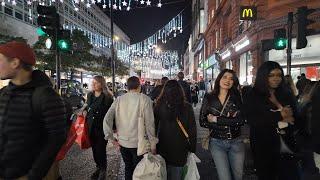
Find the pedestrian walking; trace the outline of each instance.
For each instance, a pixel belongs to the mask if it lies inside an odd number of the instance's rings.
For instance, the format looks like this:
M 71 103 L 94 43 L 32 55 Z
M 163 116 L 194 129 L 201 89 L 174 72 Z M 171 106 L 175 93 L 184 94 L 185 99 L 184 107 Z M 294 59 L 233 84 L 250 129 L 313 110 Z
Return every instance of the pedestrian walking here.
M 79 113 L 86 117 L 86 122 L 88 126 L 89 138 L 91 143 L 93 156 L 97 167 L 96 171 L 92 174 L 91 179 L 104 180 L 106 175 L 107 162 L 106 151 L 107 142 L 104 138 L 103 125 L 103 120 L 105 116 L 113 101 L 113 97 L 112 94 L 108 88 L 104 77 L 100 76 L 94 76 L 92 82 L 92 91 L 88 93 L 87 98 L 87 102 Z
M 155 87 L 152 91 L 150 95 L 150 97 L 153 101 L 157 99 L 159 96 L 165 84 L 169 79 L 168 77 L 162 77 L 161 82 L 160 84 Z
M 178 81 L 182 88 L 183 88 L 185 95 L 186 98 L 189 103 L 192 103 L 191 92 L 190 86 L 187 82 L 183 80 L 184 78 L 184 74 L 183 72 L 179 72 L 177 76 L 178 76 Z
M 156 154 L 156 145 L 158 141 L 157 137 L 155 135 L 155 129 L 153 107 L 153 103 L 151 99 L 147 96 L 141 93 L 141 87 L 140 83 L 139 78 L 133 76 L 128 79 L 127 83 L 129 92 L 119 97 L 115 100 L 110 108 L 107 113 L 104 119 L 104 129 L 105 139 L 110 139 L 116 143 L 120 144 L 120 151 L 125 164 L 125 180 L 131 180 L 135 168 L 142 158 L 143 153 L 148 153 L 145 151 L 150 151 L 154 154 Z M 117 139 L 113 136 L 113 131 L 114 121 L 118 136 Z M 141 148 L 147 144 L 140 144 L 144 142 L 151 145 L 150 150 Z M 146 134 L 147 140 L 142 139 L 139 137 L 144 137 Z
M 243 175 L 243 167 L 245 155 L 245 148 L 241 134 L 241 127 L 244 121 L 240 111 L 242 105 L 240 93 L 238 89 L 239 85 L 238 79 L 234 71 L 227 69 L 220 72 L 215 82 L 214 88 L 212 92 L 206 95 L 203 101 L 200 113 L 200 124 L 202 127 L 209 128 L 211 138 L 209 147 L 217 169 L 219 180 L 241 180 Z
M 319 132 L 320 126 L 320 113 L 319 109 L 320 105 L 320 81 L 318 81 L 315 88 L 312 98 L 312 108 L 313 106 L 311 113 L 311 133 L 313 150 L 319 154 L 320 154 L 320 140 L 319 142 L 320 136 L 320 130 Z
M 182 171 L 183 167 L 187 162 L 188 152 L 192 152 L 195 153 L 196 149 L 197 134 L 196 125 L 193 109 L 191 105 L 186 101 L 182 87 L 179 84 L 176 80 L 169 80 L 164 87 L 163 91 L 161 95 L 158 99 L 155 106 L 154 111 L 155 121 L 157 125 L 157 132 L 159 140 L 157 147 L 158 153 L 165 159 L 167 168 L 167 172 L 168 180 L 176 180 L 181 179 L 182 175 Z M 188 135 L 188 137 L 186 137 L 182 129 L 183 127 Z
M 9 85 L 1 89 L 0 94 L 0 179 L 19 179 L 38 180 L 42 179 L 46 176 L 66 138 L 67 120 L 66 108 L 60 96 L 53 88 L 49 77 L 44 73 L 37 70 L 33 70 L 33 67 L 36 63 L 35 55 L 32 49 L 25 43 L 15 41 L 0 45 L 0 78 L 3 80 L 10 79 Z
M 250 139 L 254 162 L 259 180 L 299 180 L 299 172 L 297 164 L 297 160 L 294 153 L 297 151 L 295 141 L 293 134 L 294 127 L 293 122 L 297 119 L 296 106 L 296 101 L 294 96 L 284 82 L 284 75 L 281 67 L 277 62 L 269 61 L 261 65 L 258 70 L 255 83 L 253 88 L 249 95 L 244 100 L 243 108 L 250 126 Z
M 316 166 L 314 155 L 312 147 L 311 126 L 311 121 L 312 115 L 311 117 L 312 105 L 311 98 L 313 94 L 316 87 L 316 83 L 310 81 L 310 82 L 307 83 L 303 93 L 301 95 L 298 101 L 298 108 L 299 118 L 297 122 L 296 123 L 297 128 L 296 135 L 297 138 L 302 161 L 301 165 L 302 167 L 302 179 L 305 180 L 311 180 L 320 179 L 319 169 Z
M 199 97 L 201 103 L 203 99 L 206 92 L 206 85 L 204 80 L 202 76 L 201 78 L 198 84 L 199 84 Z
M 298 91 L 298 97 L 302 94 L 304 89 L 306 85 L 308 80 L 303 72 L 298 78 L 298 80 L 296 84 L 296 87 Z
M 195 84 L 194 83 L 191 87 L 191 92 L 192 104 L 195 108 L 198 102 L 198 91 L 199 93 L 198 86 Z

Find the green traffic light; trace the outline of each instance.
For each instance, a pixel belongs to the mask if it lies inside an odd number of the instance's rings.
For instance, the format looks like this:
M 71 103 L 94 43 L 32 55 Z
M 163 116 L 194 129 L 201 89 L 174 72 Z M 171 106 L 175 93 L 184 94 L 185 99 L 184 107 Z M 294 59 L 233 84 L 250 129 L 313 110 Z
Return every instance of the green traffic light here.
M 38 27 L 36 30 L 37 34 L 40 36 L 46 36 L 47 35 L 43 30 L 41 27 Z
M 60 50 L 69 50 L 69 43 L 65 40 L 59 40 L 58 42 L 58 46 Z
M 283 38 L 277 38 L 279 39 L 275 39 L 275 41 L 274 46 L 276 50 L 281 50 L 286 48 L 287 43 L 287 39 Z

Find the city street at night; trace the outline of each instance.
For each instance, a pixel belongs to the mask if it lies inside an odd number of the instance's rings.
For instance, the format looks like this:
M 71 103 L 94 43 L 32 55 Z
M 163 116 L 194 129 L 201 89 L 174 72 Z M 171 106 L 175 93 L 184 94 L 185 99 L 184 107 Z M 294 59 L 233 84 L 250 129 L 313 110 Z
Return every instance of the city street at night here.
M 320 0 L 314 0 L 18 0 L 0 0 L 0 180 L 299 180 L 320 180 Z

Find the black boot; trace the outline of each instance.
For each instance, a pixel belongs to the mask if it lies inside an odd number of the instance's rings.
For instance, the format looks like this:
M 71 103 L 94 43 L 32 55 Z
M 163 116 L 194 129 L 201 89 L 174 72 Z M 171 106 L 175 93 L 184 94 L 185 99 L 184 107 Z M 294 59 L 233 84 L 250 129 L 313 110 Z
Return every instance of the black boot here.
M 100 169 L 99 168 L 97 169 L 96 170 L 91 176 L 91 179 L 93 180 L 97 180 L 99 176 L 100 172 Z
M 106 169 L 101 169 L 99 175 L 98 180 L 105 180 L 106 176 Z

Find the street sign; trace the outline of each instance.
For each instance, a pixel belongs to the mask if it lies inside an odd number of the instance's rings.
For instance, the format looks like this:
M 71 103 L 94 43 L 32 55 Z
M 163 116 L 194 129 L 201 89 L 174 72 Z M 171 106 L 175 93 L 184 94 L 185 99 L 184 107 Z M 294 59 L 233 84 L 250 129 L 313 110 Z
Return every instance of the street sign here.
M 257 18 L 257 7 L 253 6 L 240 6 L 240 20 L 256 20 Z

